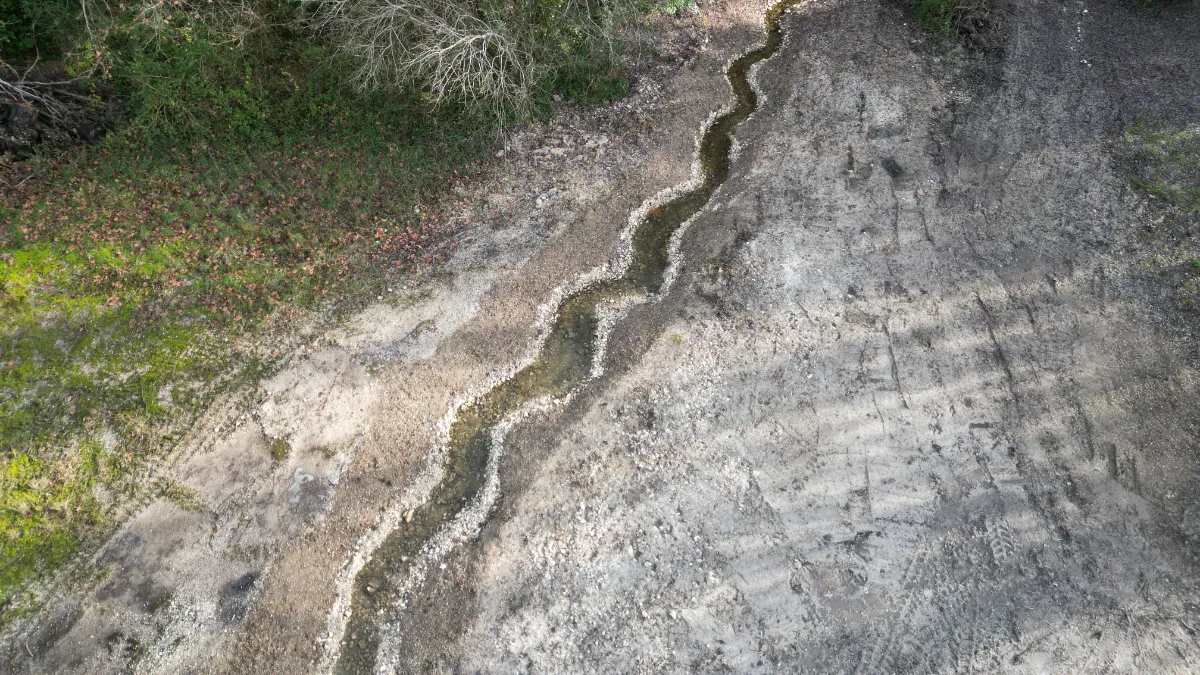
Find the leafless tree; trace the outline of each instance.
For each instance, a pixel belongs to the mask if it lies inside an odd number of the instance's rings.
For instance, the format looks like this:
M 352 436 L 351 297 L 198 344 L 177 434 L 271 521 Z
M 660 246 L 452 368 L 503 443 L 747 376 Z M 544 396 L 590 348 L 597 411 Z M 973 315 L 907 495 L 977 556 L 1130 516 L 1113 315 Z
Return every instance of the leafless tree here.
M 479 102 L 500 110 L 520 110 L 527 104 L 534 78 L 532 58 L 521 47 L 519 41 L 502 22 L 488 20 L 474 12 L 470 6 L 454 0 L 303 0 L 314 9 L 314 25 L 327 33 L 336 47 L 358 64 L 356 78 L 362 86 L 390 88 L 412 86 L 425 87 L 436 101 L 457 97 Z
M 335 47 L 358 64 L 356 78 L 364 88 L 416 86 L 427 91 L 437 101 L 454 98 L 478 103 L 501 114 L 525 110 L 540 75 L 562 56 L 554 28 L 567 27 L 586 42 L 610 50 L 618 22 L 633 6 L 633 0 L 561 0 L 550 10 L 543 9 L 553 27 L 532 25 L 527 15 L 531 2 L 484 3 L 477 0 L 302 0 L 312 11 L 312 25 L 326 34 Z

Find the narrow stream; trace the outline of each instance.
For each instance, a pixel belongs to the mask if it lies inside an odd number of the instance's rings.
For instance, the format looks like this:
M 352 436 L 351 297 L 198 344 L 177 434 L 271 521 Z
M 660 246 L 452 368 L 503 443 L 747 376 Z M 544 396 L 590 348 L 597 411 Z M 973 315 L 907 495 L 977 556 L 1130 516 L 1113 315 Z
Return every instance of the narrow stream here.
M 716 119 L 700 141 L 701 184 L 650 212 L 633 234 L 631 263 L 620 278 L 596 282 L 561 301 L 557 317 L 536 360 L 459 411 L 451 426 L 445 477 L 434 489 L 429 500 L 409 513 L 392 533 L 387 536 L 354 580 L 350 619 L 345 630 L 335 672 L 344 675 L 373 672 L 380 644 L 380 621 L 387 618 L 401 599 L 397 583 L 404 578 L 428 541 L 478 496 L 486 481 L 491 448 L 491 431 L 499 422 L 535 399 L 564 397 L 589 377 L 598 348 L 599 306 L 624 297 L 654 295 L 661 290 L 668 265 L 670 239 L 680 226 L 704 207 L 718 187 L 728 178 L 734 130 L 757 109 L 758 99 L 747 77 L 751 66 L 773 55 L 783 42 L 781 23 L 782 15 L 800 0 L 782 0 L 767 11 L 765 44 L 735 59 L 726 70 L 735 98 L 733 108 Z

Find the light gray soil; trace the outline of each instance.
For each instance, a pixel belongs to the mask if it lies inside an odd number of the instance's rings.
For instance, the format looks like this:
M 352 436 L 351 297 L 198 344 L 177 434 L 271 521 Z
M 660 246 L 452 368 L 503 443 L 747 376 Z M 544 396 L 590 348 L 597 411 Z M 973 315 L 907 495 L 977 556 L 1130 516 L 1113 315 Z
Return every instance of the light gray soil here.
M 689 179 L 696 133 L 708 115 L 728 99 L 723 66 L 758 35 L 765 2 L 753 0 L 717 4 L 702 16 L 687 16 L 642 30 L 631 96 L 603 109 L 565 108 L 552 123 L 515 130 L 505 138 L 505 151 L 494 174 L 460 188 L 432 217 L 484 223 L 464 230 L 451 259 L 435 278 L 381 291 L 381 300 L 332 331 L 303 335 L 303 345 L 273 378 L 214 407 L 200 422 L 163 476 L 179 485 L 182 499 L 159 499 L 139 510 L 90 561 L 81 561 L 72 572 L 100 579 L 79 588 L 46 588 L 42 614 L 0 638 L 0 672 L 307 672 L 317 667 L 339 570 L 378 515 L 428 473 L 426 459 L 437 446 L 438 424 L 454 401 L 520 361 L 535 337 L 539 308 L 558 288 L 613 257 L 629 215 L 647 196 Z
M 579 397 L 567 413 L 526 427 L 507 443 L 503 505 L 477 542 L 461 552 L 406 611 L 406 672 L 1195 672 L 1200 656 L 1196 554 L 1200 549 L 1195 344 L 1193 336 L 1155 306 L 1156 288 L 1137 272 L 1137 202 L 1114 171 L 1109 140 L 1139 114 L 1182 122 L 1199 112 L 1200 21 L 1137 16 L 1121 3 L 1017 3 L 1004 52 L 989 59 L 936 58 L 918 48 L 898 11 L 873 2 L 807 4 L 789 16 L 789 43 L 758 74 L 767 101 L 740 133 L 742 151 L 731 180 L 685 238 L 683 276 L 668 298 L 631 316 L 610 347 L 610 375 Z
M 1200 660 L 1200 388 L 1194 320 L 1176 314 L 1141 268 L 1144 253 L 1136 235 L 1145 206 L 1119 170 L 1112 139 L 1137 119 L 1183 124 L 1200 118 L 1200 13 L 1140 14 L 1121 0 L 1015 2 L 994 52 L 985 57 L 935 51 L 897 8 L 880 0 L 826 0 L 802 4 L 785 18 L 786 45 L 757 71 L 762 109 L 740 129 L 732 176 L 681 239 L 679 276 L 665 296 L 630 310 L 609 339 L 604 373 L 564 406 L 534 416 L 510 432 L 499 467 L 500 500 L 478 536 L 457 543 L 391 619 L 397 672 L 1194 672 Z M 311 344 L 263 388 L 214 411 L 170 474 L 201 503 L 157 501 L 138 513 L 96 557 L 103 580 L 89 589 L 54 594 L 39 620 L 6 638 L 0 658 L 12 672 L 313 672 L 321 661 L 339 573 L 388 507 L 421 485 L 441 422 L 454 402 L 517 363 L 535 339 L 538 308 L 561 286 L 613 256 L 628 213 L 657 191 L 688 179 L 697 129 L 728 97 L 720 68 L 757 39 L 764 3 L 730 1 L 680 31 L 682 63 L 646 76 L 624 109 L 512 138 L 508 172 L 474 188 L 467 201 L 493 225 L 468 232 L 445 278 L 406 290 Z M 290 444 L 285 460 L 270 458 L 276 437 Z

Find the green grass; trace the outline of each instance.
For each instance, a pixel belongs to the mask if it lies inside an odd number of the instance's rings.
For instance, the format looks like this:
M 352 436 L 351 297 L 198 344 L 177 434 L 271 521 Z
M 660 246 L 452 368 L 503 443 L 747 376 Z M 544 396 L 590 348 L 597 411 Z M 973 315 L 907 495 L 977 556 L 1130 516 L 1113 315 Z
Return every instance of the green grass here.
M 1171 126 L 1140 123 L 1128 128 L 1122 138 L 1131 187 L 1149 198 L 1148 224 L 1143 227 L 1143 238 L 1158 250 L 1152 268 L 1157 270 L 1165 282 L 1173 287 L 1180 302 L 1194 309 L 1200 308 L 1200 125 Z
M 1125 139 L 1135 158 L 1138 168 L 1131 181 L 1135 187 L 1169 207 L 1179 211 L 1178 215 L 1183 217 L 1200 215 L 1200 125 L 1178 128 L 1136 124 L 1127 131 Z
M 900 0 L 902 4 L 922 29 L 937 41 L 944 44 L 960 42 L 973 49 L 986 50 L 993 46 L 993 34 L 1002 20 L 1002 0 Z
M 912 14 L 922 29 L 931 35 L 943 39 L 952 37 L 956 33 L 954 16 L 955 0 L 921 0 L 913 4 L 911 10 Z
M 431 109 L 420 91 L 361 93 L 346 78 L 353 68 L 301 27 L 302 8 L 292 0 L 254 0 L 261 26 L 240 37 L 215 18 L 230 2 L 194 8 L 171 3 L 93 5 L 92 31 L 83 33 L 82 5 L 66 0 L 0 0 L 0 57 L 21 65 L 55 53 L 57 73 L 91 73 L 78 90 L 88 95 L 87 119 L 115 129 L 100 145 L 63 148 L 63 132 L 26 158 L 0 157 L 0 179 L 8 186 L 0 196 L 0 589 L 0 624 L 35 608 L 29 582 L 44 577 L 109 531 L 115 506 L 151 496 L 167 497 L 184 508 L 203 509 L 199 497 L 179 485 L 145 480 L 148 461 L 170 453 L 190 423 L 221 393 L 243 387 L 270 370 L 279 354 L 268 345 L 303 319 L 343 312 L 377 290 L 387 276 L 436 262 L 433 245 L 451 232 L 418 206 L 435 200 L 457 176 L 472 172 L 490 153 L 496 117 L 462 101 Z M 623 97 L 629 84 L 613 52 L 596 49 L 583 32 L 556 24 L 553 1 L 538 10 L 569 39 L 557 44 L 539 89 L 539 114 L 550 115 L 552 94 L 588 104 Z M 678 10 L 689 2 L 640 2 L 639 11 Z M 285 461 L 289 450 L 281 440 L 271 448 L 274 460 Z
M 89 496 L 97 485 L 130 496 L 146 460 L 170 452 L 182 428 L 220 392 L 253 380 L 275 356 L 252 348 L 256 335 L 268 335 L 289 317 L 346 306 L 365 281 L 433 262 L 428 247 L 447 232 L 413 207 L 440 194 L 456 174 L 471 170 L 490 148 L 490 126 L 448 108 L 434 112 L 363 96 L 332 105 L 323 128 L 300 134 L 259 133 L 252 144 L 229 138 L 198 139 L 174 149 L 129 132 L 55 159 L 34 159 L 11 169 L 38 175 L 0 201 L 0 468 L 6 477 L 0 487 L 0 623 L 23 606 L 18 594 L 32 578 L 52 569 L 106 528 L 105 507 Z
M 0 473 L 0 551 L 4 564 L 0 566 L 0 588 L 11 589 L 18 587 L 29 577 L 59 564 L 74 552 L 79 537 L 103 523 L 103 516 L 90 490 L 109 473 L 120 468 L 121 458 L 104 452 L 98 444 L 86 443 L 72 457 L 39 458 L 28 452 L 19 452 L 5 458 Z

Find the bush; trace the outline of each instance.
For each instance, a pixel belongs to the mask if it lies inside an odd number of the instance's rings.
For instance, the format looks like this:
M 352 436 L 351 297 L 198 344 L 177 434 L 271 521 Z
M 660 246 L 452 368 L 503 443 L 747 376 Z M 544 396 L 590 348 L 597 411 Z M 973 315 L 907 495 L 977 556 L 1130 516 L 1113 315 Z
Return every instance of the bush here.
M 83 27 L 82 4 L 73 0 L 0 0 L 0 60 L 15 63 L 27 63 L 34 59 L 57 59 L 70 45 L 72 36 L 78 34 Z
M 627 83 L 617 62 L 615 40 L 623 21 L 663 4 L 649 0 L 253 0 L 139 0 L 124 5 L 93 0 L 0 0 L 0 103 L 38 109 L 42 120 L 66 129 L 121 126 L 151 145 L 167 145 L 201 136 L 225 135 L 251 138 L 321 122 L 321 111 L 311 105 L 313 98 L 333 96 L 348 102 L 364 92 L 383 92 L 391 99 L 421 99 L 427 108 L 444 104 L 467 105 L 495 120 L 512 120 L 544 108 L 553 90 L 577 100 L 605 102 L 624 95 Z
M 934 37 L 943 41 L 961 40 L 970 47 L 985 50 L 994 46 L 992 36 L 999 24 L 1004 8 L 1000 0 L 901 0 L 922 29 Z
M 527 113 L 536 97 L 557 85 L 573 97 L 607 99 L 623 93 L 624 83 L 614 69 L 614 42 L 619 25 L 641 7 L 630 0 L 487 0 L 469 3 L 458 0 L 301 0 L 314 11 L 314 24 L 338 51 L 356 64 L 355 79 L 363 88 L 420 89 L 434 102 L 456 99 L 473 103 L 502 117 Z

